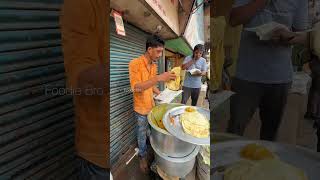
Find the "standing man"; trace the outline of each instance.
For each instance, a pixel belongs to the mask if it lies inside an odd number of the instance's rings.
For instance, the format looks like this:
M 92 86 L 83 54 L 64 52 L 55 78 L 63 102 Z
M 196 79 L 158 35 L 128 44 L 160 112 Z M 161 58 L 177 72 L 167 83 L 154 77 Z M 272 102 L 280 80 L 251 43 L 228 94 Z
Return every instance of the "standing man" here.
M 193 51 L 193 55 L 189 56 L 186 57 L 183 63 L 182 68 L 183 70 L 187 70 L 185 76 L 185 78 L 183 86 L 182 100 L 181 104 L 186 104 L 191 95 L 192 102 L 191 105 L 196 106 L 200 94 L 202 82 L 202 80 L 201 82 L 202 76 L 206 76 L 207 72 L 208 66 L 205 59 L 202 56 L 204 52 L 204 46 L 200 44 L 199 44 L 195 46 Z M 201 71 L 199 73 L 192 75 L 188 71 L 193 69 L 197 69 Z
M 314 120 L 315 121 L 314 125 L 317 130 L 317 136 L 318 140 L 317 147 L 317 151 L 320 152 L 320 57 L 316 55 L 313 53 L 311 53 L 311 60 L 309 64 L 311 70 L 312 84 L 309 93 L 307 111 L 305 118 L 309 118 Z M 313 50 L 311 46 L 311 51 Z
M 156 86 L 158 82 L 166 82 L 170 80 L 174 80 L 176 76 L 170 72 L 166 72 L 160 75 L 157 75 L 157 65 L 155 64 L 160 58 L 164 49 L 164 41 L 160 37 L 156 36 L 152 36 L 147 40 L 146 45 L 146 50 L 145 54 L 137 58 L 132 60 L 129 65 L 129 71 L 131 88 L 133 92 L 134 104 L 134 109 L 137 121 L 138 127 L 138 132 L 137 134 L 139 151 L 140 165 L 141 170 L 146 173 L 148 172 L 149 168 L 148 162 L 146 157 L 147 153 L 147 143 L 146 145 L 148 124 L 147 117 L 148 113 L 150 112 L 155 104 L 153 98 L 153 94 L 159 95 L 160 93 L 159 89 Z
M 317 147 L 317 151 L 320 152 L 320 43 L 318 40 L 320 36 L 320 18 L 319 14 L 320 10 L 320 1 L 316 0 L 311 0 L 310 7 L 310 19 L 312 20 L 313 28 L 315 28 L 315 30 L 309 33 L 309 42 L 310 55 L 311 55 L 310 59 L 309 66 L 311 70 L 312 83 L 311 87 L 309 91 L 309 95 L 308 102 L 307 111 L 305 115 L 305 118 L 312 119 L 315 121 L 314 125 L 317 130 L 317 136 L 318 140 Z
M 109 122 L 107 119 L 107 95 L 106 93 L 108 81 L 107 74 L 107 58 L 108 45 L 107 38 L 109 34 L 107 32 L 108 11 L 107 7 L 108 5 L 106 0 L 65 0 L 62 8 L 62 12 L 60 21 L 61 25 L 63 51 L 64 57 L 64 63 L 67 79 L 67 85 L 73 94 L 75 113 L 75 144 L 78 157 L 79 169 L 78 168 L 79 175 L 78 179 L 83 180 L 102 180 L 109 179 Z
M 301 33 L 296 33 L 293 31 L 301 31 L 308 28 L 308 0 L 235 0 L 230 19 L 231 26 L 244 24 L 244 28 L 255 27 L 273 21 L 280 23 L 286 26 L 288 29 L 284 28 L 278 29 L 273 32 L 273 36 L 271 41 L 260 41 L 256 34 L 245 30 L 242 32 L 236 76 L 232 83 L 232 90 L 236 93 L 231 99 L 231 117 L 228 131 L 242 136 L 248 123 L 259 106 L 260 112 L 260 118 L 262 122 L 260 133 L 260 139 L 274 141 L 282 118 L 285 105 L 286 105 L 288 92 L 291 86 L 293 73 L 291 61 L 292 50 L 291 45 L 299 43 L 302 37 Z

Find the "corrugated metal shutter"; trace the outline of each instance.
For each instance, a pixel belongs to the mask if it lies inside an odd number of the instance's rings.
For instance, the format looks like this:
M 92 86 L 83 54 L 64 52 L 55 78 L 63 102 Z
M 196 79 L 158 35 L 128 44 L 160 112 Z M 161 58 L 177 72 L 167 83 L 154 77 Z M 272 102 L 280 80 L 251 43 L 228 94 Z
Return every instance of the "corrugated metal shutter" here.
M 0 178 L 21 179 L 71 179 L 75 171 L 74 159 L 75 159 L 73 136 L 74 129 L 72 97 L 63 95 L 53 94 L 46 92 L 46 86 L 60 87 L 64 87 L 65 83 L 63 60 L 59 27 L 59 9 L 63 0 L 9 0 L 11 1 L 0 1 Z
M 130 87 L 128 65 L 131 60 L 140 56 L 145 52 L 145 45 L 148 34 L 128 24 L 125 24 L 126 36 L 124 37 L 117 35 L 116 36 L 114 19 L 110 19 L 110 72 L 110 108 L 111 106 L 110 117 L 111 143 L 110 145 L 111 149 L 110 154 L 112 165 L 118 160 L 120 154 L 128 149 L 130 145 L 136 142 L 136 122 L 134 118 L 133 103 L 132 93 L 130 91 Z

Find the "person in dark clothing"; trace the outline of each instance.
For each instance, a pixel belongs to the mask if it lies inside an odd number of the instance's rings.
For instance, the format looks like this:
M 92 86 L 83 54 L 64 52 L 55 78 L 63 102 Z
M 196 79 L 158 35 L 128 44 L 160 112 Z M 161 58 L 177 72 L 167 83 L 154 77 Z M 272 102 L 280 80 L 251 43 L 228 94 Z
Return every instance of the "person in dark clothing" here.
M 237 68 L 235 78 L 232 82 L 232 89 L 236 94 L 231 97 L 230 108 L 231 116 L 228 129 L 229 133 L 243 135 L 246 127 L 256 110 L 259 108 L 261 122 L 260 139 L 265 140 L 274 141 L 277 135 L 277 131 L 279 127 L 287 100 L 288 93 L 291 86 L 293 71 L 291 63 L 291 58 L 292 50 L 291 45 L 298 44 L 301 37 L 301 35 L 295 31 L 302 31 L 308 28 L 309 23 L 307 9 L 308 11 L 308 2 L 305 0 L 289 0 L 285 1 L 277 0 L 235 0 L 230 16 L 230 23 L 232 26 L 243 25 L 245 31 L 242 31 L 240 44 L 239 55 L 237 62 Z M 258 36 L 254 32 L 246 31 L 247 28 L 259 26 L 273 21 L 283 24 L 287 28 L 280 28 L 272 33 L 272 37 L 270 41 L 260 41 Z M 285 14 L 281 12 L 289 12 Z
M 314 120 L 315 121 L 314 126 L 317 130 L 317 135 L 319 140 L 320 138 L 320 60 L 317 56 L 313 55 L 312 54 L 311 59 L 311 60 L 309 64 L 312 74 L 311 73 L 312 80 L 312 84 L 309 93 L 307 109 L 307 111 L 305 115 L 305 118 Z M 317 150 L 320 151 L 320 143 L 318 140 Z
M 307 109 L 307 111 L 305 115 L 305 118 L 315 120 L 320 119 L 320 61 L 314 56 L 313 55 L 312 59 L 309 64 L 312 74 L 311 73 L 312 80 L 312 84 L 309 93 Z

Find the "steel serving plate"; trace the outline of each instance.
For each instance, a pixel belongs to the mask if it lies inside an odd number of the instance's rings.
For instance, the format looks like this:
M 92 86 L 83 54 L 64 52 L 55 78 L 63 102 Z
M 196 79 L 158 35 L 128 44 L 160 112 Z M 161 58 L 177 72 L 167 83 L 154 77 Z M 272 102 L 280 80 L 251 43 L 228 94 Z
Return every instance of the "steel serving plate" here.
M 152 122 L 152 119 L 154 119 L 153 112 L 152 110 L 148 115 L 148 122 L 151 127 L 151 133 L 150 135 L 152 139 L 153 137 L 154 146 L 160 151 L 164 154 L 170 157 L 184 157 L 193 152 L 196 146 L 196 145 L 183 141 L 173 136 L 168 132 L 165 130 L 160 128 Z M 182 105 L 180 104 L 170 103 L 172 104 L 170 105 Z
M 192 144 L 201 145 L 210 145 L 210 134 L 208 137 L 204 138 L 197 138 L 185 133 L 183 129 L 182 125 L 180 121 L 180 114 L 184 113 L 186 108 L 189 107 L 195 108 L 198 112 L 204 115 L 209 122 L 210 122 L 210 111 L 207 109 L 199 107 L 187 106 L 179 106 L 181 107 L 176 107 L 166 112 L 163 119 L 163 123 L 168 132 L 177 138 L 181 140 Z M 173 117 L 174 121 L 174 123 L 172 124 L 169 117 Z
M 292 145 L 276 143 L 271 142 L 267 141 L 261 141 L 239 140 L 235 140 L 233 141 L 229 141 L 220 143 L 216 143 L 211 149 L 211 154 L 214 154 L 211 165 L 211 172 L 213 173 L 213 177 L 218 180 L 223 178 L 223 172 L 218 172 L 214 170 L 224 166 L 227 167 L 241 160 L 240 153 L 241 149 L 246 145 L 252 143 L 260 144 L 267 148 L 278 156 L 282 161 L 292 165 L 303 170 L 307 175 L 309 180 L 318 180 L 320 176 L 320 154 L 319 154 L 308 149 Z
M 199 153 L 200 147 L 196 145 L 192 152 L 184 157 L 174 158 L 175 157 L 170 157 L 163 153 L 158 149 L 156 147 L 152 138 L 151 136 L 150 138 L 150 143 L 152 147 L 155 152 L 155 157 L 156 163 L 164 172 L 170 176 L 175 176 L 183 178 L 189 174 L 192 170 L 195 164 L 197 154 Z

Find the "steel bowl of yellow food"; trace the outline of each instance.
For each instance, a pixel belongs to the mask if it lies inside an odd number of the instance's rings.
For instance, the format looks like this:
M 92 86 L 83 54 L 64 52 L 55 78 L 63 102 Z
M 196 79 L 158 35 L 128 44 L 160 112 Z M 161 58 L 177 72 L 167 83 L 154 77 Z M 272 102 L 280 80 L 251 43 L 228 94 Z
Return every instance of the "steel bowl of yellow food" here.
M 243 147 L 240 152 L 240 155 L 243 159 L 226 169 L 224 176 L 224 180 L 240 180 L 242 179 L 253 180 L 257 179 L 262 180 L 270 180 L 268 179 L 277 180 L 308 180 L 307 176 L 303 170 L 296 167 L 281 160 L 272 152 L 265 147 L 258 144 L 252 143 Z
M 156 105 L 148 115 L 148 122 L 151 128 L 151 133 L 150 135 L 153 140 L 154 147 L 156 148 L 164 154 L 171 157 L 184 157 L 192 153 L 196 147 L 196 145 L 180 140 L 169 133 L 164 126 L 162 120 L 166 112 L 171 109 L 177 107 L 182 106 L 182 104 L 172 103 L 168 104 L 161 104 L 157 106 Z
M 164 125 L 170 134 L 181 140 L 192 144 L 199 145 L 210 145 L 210 111 L 204 108 L 191 106 L 179 106 L 181 107 L 176 107 L 166 112 L 164 116 L 163 121 Z
M 215 167 L 212 170 L 214 179 L 235 180 L 309 180 L 318 179 L 319 176 L 315 176 L 314 173 L 317 173 L 316 169 L 317 165 L 313 162 L 316 162 L 313 151 L 310 155 L 308 150 L 298 148 L 294 146 L 264 141 L 255 141 L 235 140 L 237 141 L 232 141 L 215 144 L 215 148 L 212 153 L 217 155 Z
M 190 107 L 188 107 L 185 109 L 185 113 L 181 114 L 180 120 L 183 128 L 184 132 L 194 137 L 201 138 L 205 138 L 209 137 L 210 133 L 210 126 L 209 122 L 204 115 L 199 112 L 194 108 Z

